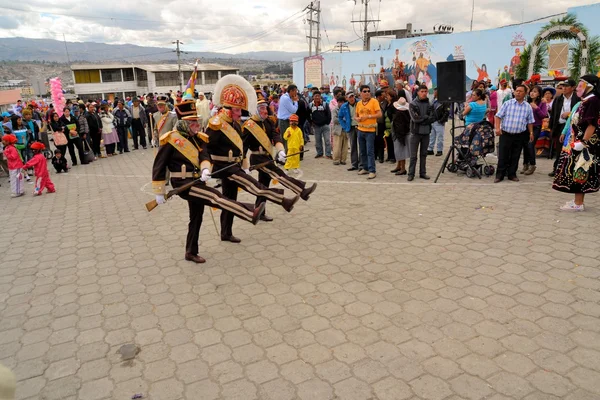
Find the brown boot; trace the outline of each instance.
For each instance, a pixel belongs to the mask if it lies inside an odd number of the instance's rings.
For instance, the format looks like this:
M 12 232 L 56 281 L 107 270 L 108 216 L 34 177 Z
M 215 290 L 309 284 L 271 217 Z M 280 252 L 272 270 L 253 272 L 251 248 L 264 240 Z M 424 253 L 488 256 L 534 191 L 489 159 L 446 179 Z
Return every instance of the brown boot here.
M 185 260 L 194 262 L 195 263 L 199 264 L 201 263 L 205 263 L 206 261 L 204 258 L 198 255 L 194 255 L 190 253 L 186 253 L 185 256 Z
M 535 172 L 536 168 L 536 165 L 530 165 L 527 171 L 523 173 L 525 174 L 523 175 L 531 175 Z
M 252 222 L 253 225 L 256 225 L 265 211 L 266 204 L 264 203 L 262 203 L 254 209 L 253 217 Z
M 314 183 L 313 185 L 309 187 L 304 189 L 301 193 L 300 196 L 303 200 L 307 201 L 312 193 L 316 190 L 317 184 L 318 183 Z
M 283 208 L 288 212 L 291 212 L 295 204 L 300 198 L 299 194 L 294 197 L 292 198 L 285 198 L 282 204 Z
M 402 161 L 398 161 L 399 169 L 395 174 L 396 175 L 406 175 L 407 173 L 405 166 L 406 162 L 405 160 L 400 160 Z

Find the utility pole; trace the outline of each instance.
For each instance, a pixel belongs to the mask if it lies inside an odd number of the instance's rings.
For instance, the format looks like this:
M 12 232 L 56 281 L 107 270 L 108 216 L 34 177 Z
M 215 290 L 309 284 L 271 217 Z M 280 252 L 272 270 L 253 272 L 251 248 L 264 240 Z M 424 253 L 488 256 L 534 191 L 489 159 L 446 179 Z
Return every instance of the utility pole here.
M 337 42 L 335 48 L 334 46 L 333 52 L 340 52 L 338 53 L 348 52 L 350 51 L 346 43 L 347 42 Z
M 176 44 L 176 50 L 173 51 L 177 53 L 178 63 L 178 67 L 179 87 L 179 91 L 181 92 L 182 91 L 183 79 L 181 68 L 181 57 L 180 44 L 185 44 L 178 39 L 176 41 L 172 42 L 172 44 Z
M 369 1 L 371 0 L 361 0 L 365 7 L 365 11 L 364 18 L 360 20 L 354 20 L 350 22 L 353 23 L 362 23 L 364 24 L 363 31 L 363 50 L 368 51 L 370 46 L 369 47 L 368 32 L 368 24 L 371 22 L 378 22 L 381 20 L 368 19 L 368 9 Z
M 64 32 L 63 35 L 63 39 L 65 47 L 67 57 L 69 65 L 71 63 L 70 58 L 70 57 L 67 46 L 66 38 Z
M 474 30 L 473 29 L 473 22 L 474 14 L 475 4 L 475 0 L 473 0 L 472 3 L 472 11 L 470 25 L 470 31 Z
M 320 6 L 320 0 L 315 2 L 311 2 L 304 10 L 308 10 L 308 17 L 306 20 L 309 24 L 309 36 L 306 37 L 309 39 L 309 56 L 313 56 L 313 40 L 314 42 L 315 55 L 320 54 L 320 15 L 321 11 Z M 316 25 L 316 36 L 313 36 L 313 25 Z M 316 14 L 316 21 L 315 18 L 315 12 Z

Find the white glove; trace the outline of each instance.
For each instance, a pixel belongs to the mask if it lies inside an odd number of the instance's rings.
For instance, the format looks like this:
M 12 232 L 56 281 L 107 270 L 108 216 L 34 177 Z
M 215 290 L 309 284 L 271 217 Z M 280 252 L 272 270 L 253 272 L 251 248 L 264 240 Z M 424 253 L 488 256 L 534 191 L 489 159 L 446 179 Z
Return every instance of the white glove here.
M 151 143 L 153 147 L 158 147 L 158 143 L 157 143 L 156 139 L 152 139 L 152 142 Z
M 206 168 L 202 170 L 201 178 L 200 178 L 202 182 L 206 182 L 211 178 L 211 174 L 210 171 Z
M 285 163 L 287 159 L 286 154 L 284 151 L 279 151 L 277 158 L 280 163 Z
M 578 141 L 573 144 L 573 149 L 576 151 L 582 151 L 585 147 L 585 146 L 582 141 Z
M 251 173 L 250 169 L 243 169 L 243 170 L 246 174 L 250 174 Z
M 156 200 L 157 204 L 162 204 L 166 203 L 166 199 L 165 199 L 164 195 L 160 194 L 161 195 L 156 195 Z

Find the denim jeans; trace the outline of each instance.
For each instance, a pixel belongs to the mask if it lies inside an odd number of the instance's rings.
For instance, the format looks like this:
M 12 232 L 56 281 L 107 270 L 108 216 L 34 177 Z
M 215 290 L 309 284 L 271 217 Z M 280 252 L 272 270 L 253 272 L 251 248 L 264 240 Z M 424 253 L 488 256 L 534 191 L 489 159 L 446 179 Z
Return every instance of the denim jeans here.
M 278 121 L 278 126 L 280 130 L 280 133 L 282 141 L 284 145 L 285 150 L 287 153 L 287 139 L 286 141 L 283 137 L 285 132 L 290 125 L 289 119 L 284 120 L 280 119 Z
M 433 122 L 432 127 L 428 148 L 429 151 L 436 151 L 436 140 L 437 142 L 437 152 L 442 152 L 444 143 L 444 125 L 437 122 Z
M 367 167 L 368 172 L 372 173 L 376 173 L 375 160 L 375 140 L 376 132 L 365 132 L 357 129 L 358 134 L 358 138 L 359 150 L 362 167 L 363 169 Z
M 351 163 L 353 168 L 358 168 L 363 169 L 364 167 L 359 156 L 357 130 L 356 126 L 352 126 L 350 131 L 347 133 L 351 156 Z
M 321 126 L 313 125 L 314 133 L 315 137 L 316 151 L 318 156 L 323 156 L 323 140 L 325 143 L 325 155 L 331 158 L 331 147 L 330 130 L 330 126 L 328 125 Z

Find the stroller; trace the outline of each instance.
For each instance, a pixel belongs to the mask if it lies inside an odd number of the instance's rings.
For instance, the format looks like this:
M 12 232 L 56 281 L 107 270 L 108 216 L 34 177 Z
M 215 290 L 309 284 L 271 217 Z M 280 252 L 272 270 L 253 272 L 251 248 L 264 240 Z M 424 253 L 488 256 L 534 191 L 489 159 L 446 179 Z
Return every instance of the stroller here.
M 486 176 L 492 176 L 495 172 L 494 166 L 490 165 L 486 159 L 486 155 L 495 152 L 495 139 L 494 128 L 489 122 L 484 120 L 484 121 L 467 126 L 463 133 L 455 138 L 455 145 L 458 155 L 456 162 L 448 164 L 447 169 L 451 172 L 457 172 L 462 171 L 470 178 L 476 177 L 481 178 L 482 173 Z

